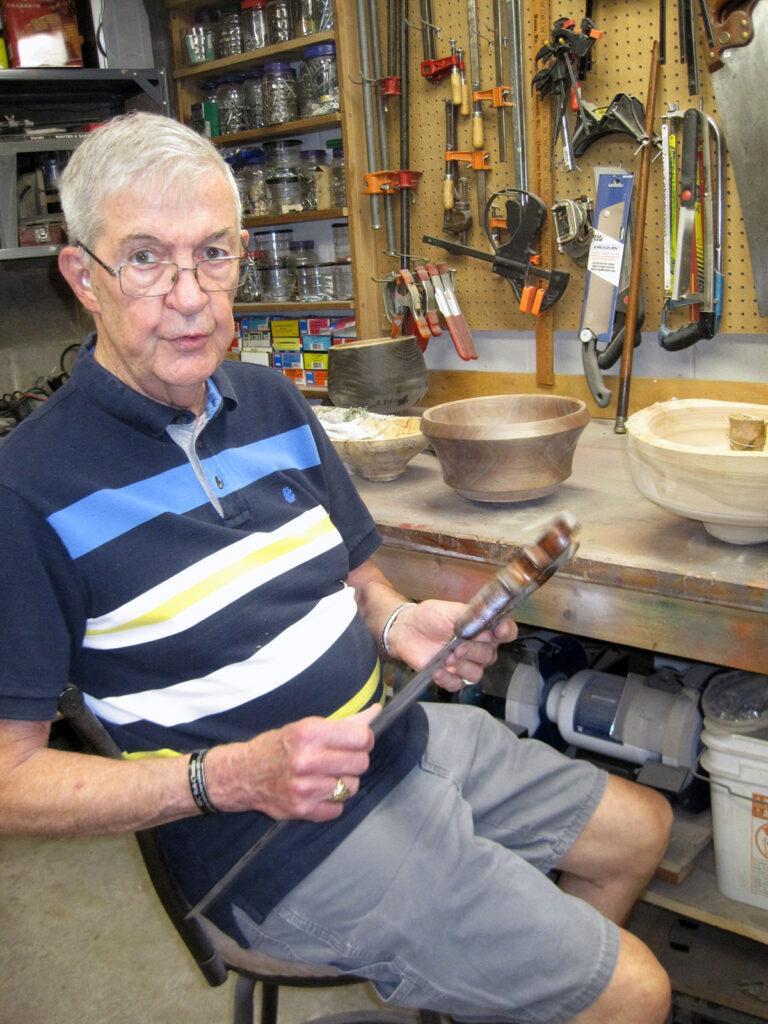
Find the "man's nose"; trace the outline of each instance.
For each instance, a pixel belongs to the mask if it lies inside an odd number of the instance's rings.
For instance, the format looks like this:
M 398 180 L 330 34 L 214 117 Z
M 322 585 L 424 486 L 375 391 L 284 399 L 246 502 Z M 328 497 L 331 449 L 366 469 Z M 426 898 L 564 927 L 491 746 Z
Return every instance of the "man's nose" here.
M 208 293 L 201 288 L 197 277 L 197 269 L 193 267 L 179 267 L 171 290 L 166 297 L 166 301 L 174 307 L 185 311 L 201 309 L 209 300 Z

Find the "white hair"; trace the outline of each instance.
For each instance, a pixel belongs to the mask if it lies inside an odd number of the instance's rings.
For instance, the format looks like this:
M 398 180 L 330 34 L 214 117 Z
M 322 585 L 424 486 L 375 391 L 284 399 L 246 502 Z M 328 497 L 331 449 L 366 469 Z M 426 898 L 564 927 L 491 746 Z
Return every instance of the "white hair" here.
M 241 199 L 232 171 L 211 142 L 174 119 L 158 114 L 136 112 L 115 117 L 91 133 L 75 150 L 62 175 L 59 190 L 70 243 L 82 242 L 92 248 L 103 230 L 105 201 L 111 196 L 141 181 L 142 187 L 160 193 L 180 184 L 194 188 L 199 180 L 214 171 L 219 171 L 230 186 L 237 227 L 241 219 Z

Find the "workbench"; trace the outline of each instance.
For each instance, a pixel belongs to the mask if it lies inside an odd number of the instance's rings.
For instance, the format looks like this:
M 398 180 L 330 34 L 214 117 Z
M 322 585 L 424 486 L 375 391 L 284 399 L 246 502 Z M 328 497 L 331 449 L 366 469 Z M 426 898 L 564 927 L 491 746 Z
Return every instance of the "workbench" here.
M 429 452 L 416 457 L 397 481 L 377 483 L 353 477 L 385 540 L 375 559 L 399 591 L 417 600 L 432 596 L 465 601 L 507 561 L 514 546 L 535 539 L 538 528 L 563 509 L 572 513 L 582 524 L 581 543 L 575 558 L 514 612 L 517 622 L 730 667 L 768 673 L 768 544 L 743 546 L 727 544 L 708 535 L 700 523 L 673 515 L 644 498 L 632 484 L 625 447 L 627 437 L 613 433 L 613 421 L 593 420 L 586 428 L 576 448 L 572 476 L 550 496 L 519 504 L 488 504 L 466 500 L 444 483 L 437 458 Z
M 735 547 L 710 537 L 699 523 L 672 515 L 641 496 L 632 483 L 625 449 L 627 437 L 613 433 L 613 421 L 593 420 L 584 431 L 575 453 L 572 476 L 548 497 L 517 505 L 486 504 L 465 500 L 444 483 L 438 460 L 430 452 L 417 456 L 398 480 L 380 484 L 353 477 L 385 540 L 374 559 L 404 596 L 468 600 L 510 556 L 513 546 L 535 539 L 539 528 L 560 511 L 569 510 L 583 525 L 577 556 L 513 613 L 520 623 L 744 670 L 768 673 L 768 544 Z M 768 976 L 762 944 L 768 944 L 768 912 L 722 897 L 715 884 L 708 811 L 698 823 L 677 813 L 671 848 L 684 852 L 690 844 L 690 873 L 676 885 L 655 877 L 645 894 L 631 925 L 654 949 L 672 975 L 676 989 L 768 1020 Z M 724 951 L 741 942 L 738 952 L 744 970 L 764 987 L 765 996 L 745 994 L 738 987 L 744 976 L 725 955 L 707 956 L 710 975 L 702 980 L 691 966 L 701 958 L 670 952 L 666 936 L 677 915 L 700 923 L 694 944 L 720 942 Z M 687 836 L 707 831 L 694 845 Z M 716 971 L 713 960 L 728 966 Z M 663 921 L 648 916 L 667 913 Z

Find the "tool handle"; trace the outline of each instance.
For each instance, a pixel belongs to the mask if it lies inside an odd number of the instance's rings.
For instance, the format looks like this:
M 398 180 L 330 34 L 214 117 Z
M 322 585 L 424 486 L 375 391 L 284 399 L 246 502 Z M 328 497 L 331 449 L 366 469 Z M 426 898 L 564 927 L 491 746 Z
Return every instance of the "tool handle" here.
M 714 43 L 709 54 L 709 68 L 712 72 L 723 65 L 722 57 L 723 51 L 729 48 L 744 46 L 753 41 L 754 29 L 752 16 L 757 0 L 705 0 L 710 13 L 711 27 Z
M 460 106 L 462 101 L 462 89 L 460 75 L 458 67 L 454 65 L 451 70 L 450 78 L 451 94 L 451 100 L 454 107 Z
M 484 131 L 482 115 L 479 111 L 473 111 L 472 120 L 472 145 L 474 149 L 484 149 Z
M 449 211 L 454 209 L 455 197 L 453 180 L 446 176 L 443 183 L 443 206 L 444 210 Z
M 464 80 L 461 84 L 461 93 L 460 114 L 465 117 L 469 116 L 471 111 L 470 88 L 468 81 Z
M 680 198 L 681 206 L 691 209 L 695 206 L 697 161 L 699 132 L 699 114 L 695 108 L 689 108 L 685 113 L 683 119 L 683 138 L 680 181 L 681 193 Z

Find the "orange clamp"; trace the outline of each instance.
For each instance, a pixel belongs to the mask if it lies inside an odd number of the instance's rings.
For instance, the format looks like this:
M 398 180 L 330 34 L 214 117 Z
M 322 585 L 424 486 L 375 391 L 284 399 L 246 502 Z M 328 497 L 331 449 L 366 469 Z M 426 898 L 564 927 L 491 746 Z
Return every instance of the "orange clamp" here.
M 362 190 L 362 194 L 370 195 L 393 194 L 399 189 L 399 171 L 383 170 L 364 174 L 364 179 L 367 187 Z
M 463 151 L 449 151 L 445 152 L 445 160 L 449 161 L 453 160 L 459 162 L 468 164 L 474 171 L 486 171 L 490 169 L 486 161 L 489 159 L 489 153 L 483 150 Z
M 473 91 L 472 95 L 473 101 L 490 101 L 494 108 L 509 107 L 514 105 L 509 97 L 513 94 L 510 86 L 497 86 L 489 89 Z
M 545 295 L 545 289 L 536 287 L 532 285 L 527 285 L 522 288 L 519 308 L 521 312 L 529 313 L 535 316 L 540 315 L 543 302 Z

